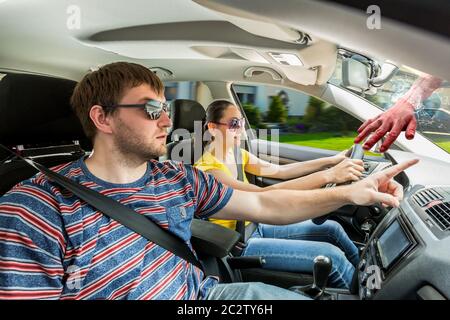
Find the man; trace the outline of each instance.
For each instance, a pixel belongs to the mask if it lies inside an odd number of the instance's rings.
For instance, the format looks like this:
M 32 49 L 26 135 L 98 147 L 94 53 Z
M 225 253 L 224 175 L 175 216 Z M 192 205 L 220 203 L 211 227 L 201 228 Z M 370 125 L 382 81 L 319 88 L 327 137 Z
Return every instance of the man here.
M 366 205 L 377 202 L 398 206 L 403 190 L 391 177 L 415 163 L 415 161 L 398 165 L 353 185 L 323 190 L 252 192 L 234 191 L 218 182 L 211 176 L 190 166 L 171 162 L 161 163 L 150 159 L 165 154 L 166 129 L 171 126 L 163 96 L 163 84 L 149 69 L 136 64 L 119 62 L 107 65 L 85 76 L 74 90 L 71 103 L 87 135 L 93 141 L 94 151 L 90 157 L 56 167 L 53 170 L 118 201 L 151 219 L 190 244 L 190 223 L 193 216 L 255 221 L 272 224 L 287 224 L 319 216 L 346 204 Z M 40 174 L 17 185 L 0 199 L 0 299 L 276 299 L 304 299 L 301 295 L 279 288 L 262 284 L 217 284 L 217 278 L 205 277 L 200 270 L 161 247 L 147 240 L 94 209 Z
M 418 78 L 404 96 L 397 101 L 393 106 L 383 113 L 375 117 L 364 122 L 358 129 L 358 135 L 353 142 L 358 143 L 362 141 L 373 132 L 375 133 L 364 143 L 363 148 L 368 150 L 389 132 L 389 133 L 380 148 L 380 152 L 385 152 L 397 138 L 403 130 L 405 133 L 405 137 L 409 140 L 413 139 L 416 131 L 417 123 L 415 116 L 415 112 L 423 101 L 427 99 L 434 91 L 440 87 L 444 80 L 425 74 Z

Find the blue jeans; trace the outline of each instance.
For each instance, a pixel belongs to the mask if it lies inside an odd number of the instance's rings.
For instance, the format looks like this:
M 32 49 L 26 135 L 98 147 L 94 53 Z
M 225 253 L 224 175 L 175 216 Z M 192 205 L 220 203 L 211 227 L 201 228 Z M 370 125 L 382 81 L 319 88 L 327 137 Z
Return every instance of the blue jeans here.
M 266 284 L 254 282 L 255 283 L 239 283 L 219 284 L 211 288 L 206 296 L 206 300 L 310 300 L 310 298 L 289 290 Z
M 350 286 L 355 268 L 359 261 L 359 255 L 358 250 L 354 244 L 349 238 L 340 224 L 332 220 L 328 220 L 321 225 L 317 225 L 309 220 L 302 222 L 283 226 L 279 226 L 260 224 L 248 241 L 245 249 L 242 255 L 249 256 L 261 256 L 266 260 L 265 269 L 296 272 L 303 273 L 312 273 L 313 267 L 313 261 L 316 256 L 323 255 L 328 256 L 332 261 L 332 268 L 328 282 L 328 287 L 345 288 L 349 288 Z

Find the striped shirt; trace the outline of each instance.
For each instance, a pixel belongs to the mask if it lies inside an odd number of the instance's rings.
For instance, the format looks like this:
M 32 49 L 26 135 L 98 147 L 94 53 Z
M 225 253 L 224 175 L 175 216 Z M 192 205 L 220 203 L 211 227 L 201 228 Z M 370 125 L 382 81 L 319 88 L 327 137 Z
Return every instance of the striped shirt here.
M 205 277 L 201 270 L 156 244 L 149 241 L 98 211 L 66 190 L 61 188 L 40 174 L 20 183 L 0 198 L 0 299 L 203 299 L 211 287 L 217 284 L 217 278 Z M 144 177 L 130 184 L 113 184 L 99 179 L 90 172 L 82 159 L 52 169 L 79 183 L 114 199 L 142 214 L 184 240 L 190 247 L 190 225 L 194 215 L 203 218 L 209 217 L 225 206 L 232 194 L 232 190 L 196 168 L 176 162 L 149 161 Z

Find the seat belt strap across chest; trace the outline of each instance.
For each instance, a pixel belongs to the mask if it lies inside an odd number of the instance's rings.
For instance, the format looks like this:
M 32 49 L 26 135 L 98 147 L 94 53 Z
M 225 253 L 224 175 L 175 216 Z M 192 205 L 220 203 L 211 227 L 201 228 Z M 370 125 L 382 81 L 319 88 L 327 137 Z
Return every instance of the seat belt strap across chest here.
M 86 187 L 64 176 L 59 174 L 28 158 L 24 158 L 10 150 L 10 149 L 0 144 L 2 148 L 13 154 L 48 177 L 48 178 L 67 190 L 71 192 L 79 198 L 98 210 L 102 213 L 111 218 L 150 241 L 160 246 L 197 267 L 203 270 L 202 265 L 187 244 L 179 238 L 162 228 L 145 216 L 140 214 L 123 204 L 96 191 Z
M 237 174 L 237 179 L 242 182 L 244 182 L 244 170 L 242 158 L 242 152 L 241 150 L 238 146 L 234 148 L 234 155 L 236 164 Z M 246 238 L 246 230 L 245 221 L 240 221 L 239 219 L 236 223 L 236 230 L 241 236 L 241 241 L 245 243 L 246 243 L 247 239 Z M 249 233 L 253 233 L 253 232 L 256 228 L 256 223 L 255 225 L 252 221 L 251 223 Z

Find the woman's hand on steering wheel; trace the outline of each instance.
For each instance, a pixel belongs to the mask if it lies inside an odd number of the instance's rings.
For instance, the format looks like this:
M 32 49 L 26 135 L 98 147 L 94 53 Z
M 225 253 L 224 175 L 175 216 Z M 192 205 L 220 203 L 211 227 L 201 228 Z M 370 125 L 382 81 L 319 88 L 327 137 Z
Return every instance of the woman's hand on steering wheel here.
M 364 172 L 363 161 L 358 159 L 352 159 L 346 158 L 330 169 L 326 170 L 328 177 L 328 183 L 342 184 L 348 182 L 352 182 L 360 180 L 360 179 Z
M 338 164 L 349 157 L 347 155 L 350 151 L 350 149 L 346 149 L 335 155 L 329 158 L 332 166 L 334 166 Z
M 363 174 L 364 170 L 364 165 L 363 161 L 364 155 L 364 151 L 360 144 L 355 144 L 349 149 L 341 152 L 334 156 L 334 159 L 341 159 L 335 166 L 327 170 L 328 178 L 328 183 L 326 187 L 333 187 L 337 185 L 346 184 L 359 180 Z

